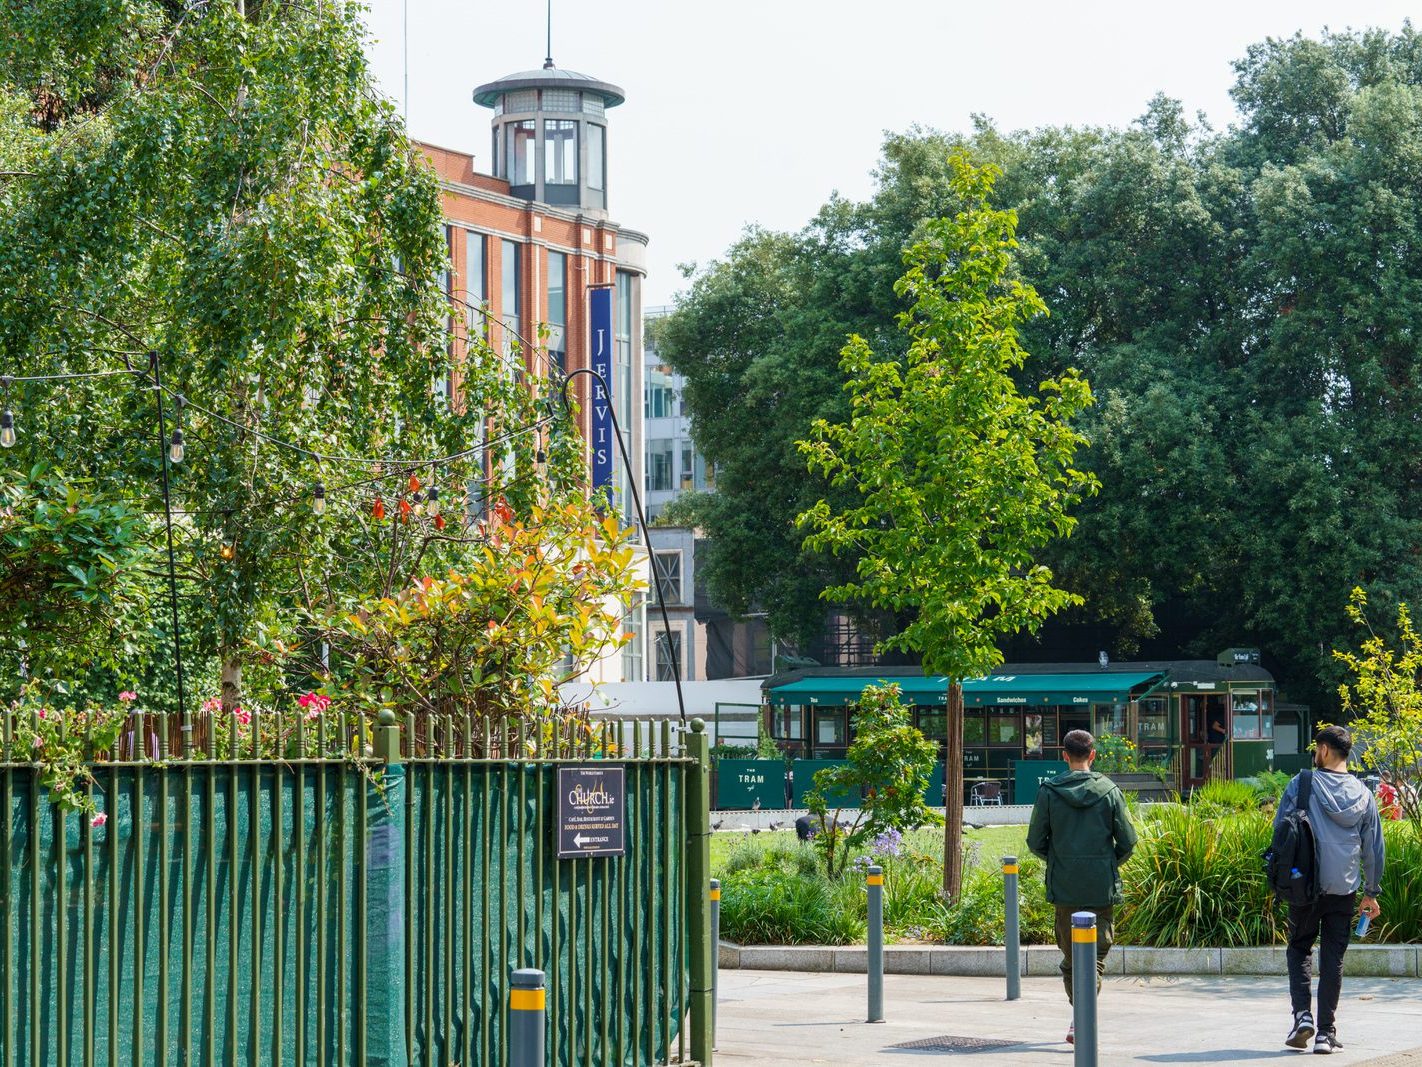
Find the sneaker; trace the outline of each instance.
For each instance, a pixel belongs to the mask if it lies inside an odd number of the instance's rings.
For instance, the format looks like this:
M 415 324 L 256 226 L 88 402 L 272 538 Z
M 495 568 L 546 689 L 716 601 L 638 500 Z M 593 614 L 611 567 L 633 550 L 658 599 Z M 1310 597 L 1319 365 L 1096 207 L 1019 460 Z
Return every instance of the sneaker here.
M 1336 1032 L 1331 1028 L 1326 1031 L 1320 1031 L 1316 1037 L 1313 1050 L 1315 1054 L 1330 1054 L 1337 1051 L 1342 1051 L 1343 1047 L 1336 1037 Z
M 1074 1021 L 1069 1027 L 1065 1040 L 1069 1044 L 1074 1044 Z
M 1314 1037 L 1316 1029 L 1311 1013 L 1306 1011 L 1295 1014 L 1293 1027 L 1287 1036 L 1284 1043 L 1288 1047 L 1302 1050 L 1307 1048 L 1310 1039 Z

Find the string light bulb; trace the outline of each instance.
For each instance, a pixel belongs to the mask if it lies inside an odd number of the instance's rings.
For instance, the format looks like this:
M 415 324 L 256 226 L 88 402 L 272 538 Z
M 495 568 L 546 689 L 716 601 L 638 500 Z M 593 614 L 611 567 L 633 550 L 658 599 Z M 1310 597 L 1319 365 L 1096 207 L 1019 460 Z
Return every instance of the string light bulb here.
M 226 561 L 232 561 L 235 557 L 235 545 L 230 542 L 224 542 L 219 549 L 219 554 L 222 559 Z
M 324 484 L 318 480 L 314 485 L 313 489 L 312 506 L 313 513 L 318 517 L 324 515 L 326 508 L 326 500 Z
M 431 485 L 428 491 L 426 501 L 426 508 L 429 514 L 433 517 L 439 517 L 440 513 L 440 504 L 437 486 Z
M 12 379 L 8 375 L 0 378 L 0 386 L 3 386 L 4 410 L 0 414 L 0 447 L 10 448 L 15 445 L 17 438 L 14 426 L 14 417 L 9 405 L 9 391 Z
M 182 424 L 184 400 L 183 396 L 177 396 L 176 401 L 176 423 L 171 437 L 169 449 L 169 459 L 172 464 L 179 464 L 183 461 L 185 453 L 185 445 Z

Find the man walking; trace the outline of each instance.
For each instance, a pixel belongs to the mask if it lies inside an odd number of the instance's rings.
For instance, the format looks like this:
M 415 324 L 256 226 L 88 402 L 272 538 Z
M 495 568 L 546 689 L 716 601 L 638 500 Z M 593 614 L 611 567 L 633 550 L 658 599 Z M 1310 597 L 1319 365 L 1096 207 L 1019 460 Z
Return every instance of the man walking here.
M 1353 744 L 1348 730 L 1332 725 L 1315 734 L 1314 771 L 1302 771 L 1291 780 L 1277 808 L 1276 826 L 1297 808 L 1301 776 L 1311 775 L 1307 813 L 1315 841 L 1319 896 L 1310 903 L 1289 905 L 1289 941 L 1286 955 L 1294 1023 L 1284 1042 L 1289 1047 L 1303 1050 L 1314 1037 L 1314 1053 L 1327 1054 L 1343 1049 L 1335 1030 L 1335 1014 L 1341 990 L 1343 962 L 1355 914 L 1367 914 L 1371 922 L 1381 914 L 1377 899 L 1384 862 L 1384 843 L 1376 801 L 1366 786 L 1347 771 L 1347 759 Z M 1320 941 L 1317 1024 L 1311 1013 L 1311 952 L 1316 940 Z M 1356 896 L 1360 886 L 1364 892 L 1360 905 Z
M 1086 730 L 1072 730 L 1062 740 L 1068 771 L 1040 785 L 1034 806 L 1027 839 L 1028 849 L 1046 861 L 1046 898 L 1055 905 L 1055 938 L 1064 958 L 1060 966 L 1069 1003 L 1073 994 L 1071 913 L 1084 910 L 1095 913 L 1097 920 L 1097 990 L 1114 935 L 1114 906 L 1123 900 L 1118 867 L 1131 855 L 1137 840 L 1120 790 L 1109 778 L 1090 769 L 1095 757 L 1094 738 Z M 1067 1043 L 1074 1043 L 1074 1023 L 1067 1032 Z

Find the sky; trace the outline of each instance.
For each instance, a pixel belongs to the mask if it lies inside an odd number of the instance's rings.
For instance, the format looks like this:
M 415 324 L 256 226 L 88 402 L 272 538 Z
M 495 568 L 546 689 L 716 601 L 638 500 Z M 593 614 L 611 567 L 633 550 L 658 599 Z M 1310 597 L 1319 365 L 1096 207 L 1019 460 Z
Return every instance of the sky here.
M 1118 0 L 1018 0 L 1012 4 L 950 0 L 713 0 L 607 0 L 599 4 L 553 0 L 552 54 L 556 64 L 623 87 L 628 100 L 608 115 L 608 193 L 611 218 L 650 237 L 646 306 L 670 303 L 686 284 L 678 265 L 717 259 L 748 225 L 795 231 L 835 192 L 855 200 L 869 197 L 883 133 L 920 125 L 946 131 L 967 130 L 974 114 L 984 114 L 1006 130 L 1062 125 L 1126 125 L 1142 114 L 1154 93 L 1165 92 L 1221 129 L 1234 122 L 1232 63 L 1263 39 L 1363 27 L 1401 28 L 1410 4 L 1396 0 L 1202 0 L 1189 4 Z M 472 104 L 472 88 L 512 72 L 541 67 L 546 52 L 547 0 L 369 0 L 370 57 L 379 86 L 405 114 L 412 137 L 474 154 L 476 170 L 488 172 L 491 111 Z

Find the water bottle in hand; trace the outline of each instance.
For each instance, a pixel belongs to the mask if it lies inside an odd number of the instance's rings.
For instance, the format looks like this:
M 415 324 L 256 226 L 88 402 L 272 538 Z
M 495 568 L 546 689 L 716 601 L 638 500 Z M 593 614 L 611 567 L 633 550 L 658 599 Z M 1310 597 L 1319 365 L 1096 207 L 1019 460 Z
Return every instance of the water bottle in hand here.
M 1355 935 L 1359 938 L 1365 937 L 1370 924 L 1370 916 L 1366 913 L 1362 913 L 1355 929 Z

